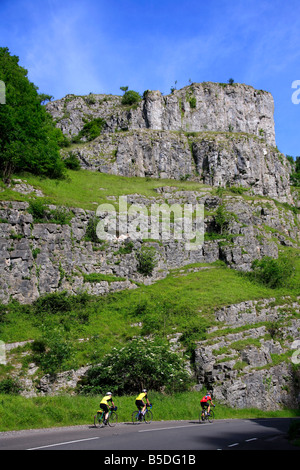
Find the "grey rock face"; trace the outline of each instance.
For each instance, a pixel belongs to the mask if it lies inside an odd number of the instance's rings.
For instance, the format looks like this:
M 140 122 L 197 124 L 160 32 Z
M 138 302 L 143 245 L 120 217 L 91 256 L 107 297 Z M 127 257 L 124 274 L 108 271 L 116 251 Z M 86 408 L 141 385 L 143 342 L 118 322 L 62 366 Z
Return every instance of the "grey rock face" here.
M 216 320 L 220 322 L 220 328 L 215 327 L 209 332 L 211 336 L 208 340 L 197 343 L 195 353 L 195 363 L 198 382 L 197 388 L 207 387 L 213 394 L 213 398 L 219 402 L 235 408 L 260 408 L 264 410 L 276 410 L 285 407 L 293 409 L 298 409 L 300 402 L 299 379 L 299 369 L 293 367 L 291 359 L 287 354 L 291 349 L 293 338 L 299 338 L 299 326 L 300 298 L 293 300 L 289 298 L 283 298 L 280 305 L 276 305 L 275 299 L 264 299 L 260 301 L 250 301 L 232 305 L 215 312 Z M 63 391 L 75 389 L 79 379 L 86 373 L 88 366 L 75 371 L 73 370 L 60 373 L 53 377 L 46 375 L 39 382 L 35 389 L 27 378 L 29 391 L 23 391 L 24 395 L 54 395 Z M 223 331 L 231 325 L 231 333 Z M 273 361 L 273 357 L 281 358 L 283 359 Z M 241 330 L 241 326 L 248 327 Z
M 127 108 L 121 105 L 121 97 L 109 95 L 95 95 L 83 97 L 68 94 L 64 99 L 47 103 L 47 109 L 57 121 L 58 126 L 68 135 L 77 135 L 88 116 L 92 118 L 101 117 L 106 120 L 108 132 L 123 129 L 138 129 L 147 128 L 157 130 L 167 130 L 193 132 L 209 131 L 226 132 L 243 132 L 257 136 L 263 136 L 268 144 L 275 146 L 274 115 L 274 102 L 271 94 L 242 84 L 227 85 L 209 82 L 196 83 L 176 91 L 164 97 L 159 91 L 147 91 L 142 101 L 136 106 Z
M 47 109 L 55 119 L 57 124 L 68 137 L 76 136 L 88 120 L 101 117 L 106 123 L 101 135 L 92 141 L 73 148 L 71 152 L 77 156 L 83 168 L 98 171 L 125 176 L 134 176 L 177 179 L 183 178 L 196 180 L 212 186 L 238 186 L 251 189 L 252 194 L 269 196 L 284 202 L 292 203 L 289 184 L 290 163 L 276 148 L 273 113 L 274 109 L 273 97 L 268 93 L 256 90 L 251 87 L 239 84 L 229 85 L 214 83 L 202 83 L 189 86 L 165 96 L 158 91 L 146 91 L 140 103 L 130 107 L 122 105 L 120 96 L 102 95 L 95 95 L 83 97 L 68 95 L 63 99 L 47 104 Z M 62 154 L 68 154 L 71 150 L 65 149 Z
M 192 144 L 193 157 L 195 161 L 197 173 L 202 176 L 203 183 L 219 187 L 234 186 L 244 188 L 251 188 L 254 194 L 264 196 L 268 196 L 286 202 L 291 202 L 289 186 L 289 164 L 286 158 L 282 155 L 274 148 L 267 145 L 259 139 L 249 135 L 244 134 L 236 135 L 216 135 L 212 135 L 200 136 L 193 139 Z
M 228 85 L 207 82 L 199 84 L 193 84 L 164 97 L 158 92 L 151 92 L 147 94 L 144 107 L 144 114 L 147 126 L 154 129 L 173 130 L 183 130 L 189 132 L 209 131 L 234 132 L 243 132 L 257 136 L 262 135 L 270 145 L 275 145 L 275 137 L 273 116 L 274 110 L 273 97 L 268 93 L 256 90 L 251 87 L 242 84 Z
M 72 151 L 78 158 L 83 168 L 119 175 L 176 179 L 194 179 L 205 184 L 217 187 L 238 187 L 251 190 L 251 194 L 270 197 L 285 202 L 292 202 L 289 183 L 289 161 L 275 149 L 267 145 L 259 139 L 245 134 L 233 134 L 201 133 L 196 136 L 168 131 L 144 131 L 130 131 L 119 134 L 106 134 L 97 138 L 91 143 Z
M 298 408 L 300 402 L 299 383 L 299 370 L 293 367 L 291 357 L 286 354 L 291 351 L 292 343 L 299 335 L 299 326 L 300 298 L 293 300 L 285 297 L 278 306 L 275 299 L 264 299 L 260 301 L 250 301 L 225 307 L 215 312 L 216 320 L 220 322 L 222 326 L 211 331 L 213 335 L 211 339 L 198 343 L 196 350 L 196 368 L 200 387 L 204 385 L 213 391 L 214 398 L 232 407 L 243 408 L 279 409 L 283 406 L 294 408 Z M 231 326 L 231 333 L 223 335 L 222 329 Z M 281 361 L 273 362 L 272 355 L 278 358 L 282 357 Z M 248 327 L 241 330 L 241 326 Z
M 187 138 L 183 135 L 172 132 L 137 130 L 114 134 L 105 134 L 97 138 L 92 142 L 82 147 L 77 148 L 73 153 L 77 156 L 83 168 L 113 174 L 118 174 L 122 176 L 132 176 L 147 177 L 179 179 L 193 173 L 193 162 Z
M 278 257 L 278 244 L 296 246 L 299 241 L 299 230 L 293 212 L 287 209 L 283 211 L 271 200 L 246 200 L 239 196 L 229 196 L 222 198 L 211 195 L 209 189 L 200 191 L 175 191 L 168 187 L 160 187 L 156 198 L 150 199 L 136 195 L 130 195 L 127 200 L 129 205 L 142 204 L 149 209 L 147 224 L 151 230 L 151 204 L 203 204 L 207 214 L 204 219 L 205 242 L 195 250 L 187 250 L 185 241 L 172 236 L 162 239 L 152 240 L 147 230 L 141 239 L 133 239 L 132 252 L 122 255 L 117 252 L 127 242 L 123 237 L 115 238 L 104 243 L 94 243 L 84 240 L 88 222 L 96 213 L 76 208 L 72 209 L 72 218 L 69 225 L 60 225 L 52 223 L 33 223 L 32 217 L 28 212 L 28 203 L 12 202 L 0 202 L 0 247 L 2 255 L 0 261 L 0 301 L 6 303 L 12 298 L 24 303 L 31 303 L 43 294 L 66 290 L 73 294 L 84 290 L 97 295 L 113 291 L 136 287 L 136 282 L 148 283 L 165 277 L 170 269 L 201 261 L 211 263 L 220 259 L 233 268 L 245 271 L 249 270 L 254 259 L 259 259 L 264 256 Z M 151 276 L 146 278 L 138 273 L 136 254 L 144 243 L 155 247 L 158 264 Z M 220 234 L 211 238 L 210 234 L 215 232 L 215 212 L 221 204 L 232 216 L 225 238 Z M 97 282 L 88 282 L 85 276 L 92 273 L 113 275 L 115 279 L 111 282 L 104 280 Z M 132 213 L 128 219 L 131 223 L 136 216 Z

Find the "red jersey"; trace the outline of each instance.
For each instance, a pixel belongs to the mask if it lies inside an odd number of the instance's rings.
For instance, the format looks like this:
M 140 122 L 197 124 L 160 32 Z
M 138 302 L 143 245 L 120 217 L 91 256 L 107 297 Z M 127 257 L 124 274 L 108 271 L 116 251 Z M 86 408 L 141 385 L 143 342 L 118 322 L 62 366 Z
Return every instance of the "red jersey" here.
M 211 396 L 209 395 L 205 395 L 201 400 L 201 402 L 206 402 L 211 401 Z

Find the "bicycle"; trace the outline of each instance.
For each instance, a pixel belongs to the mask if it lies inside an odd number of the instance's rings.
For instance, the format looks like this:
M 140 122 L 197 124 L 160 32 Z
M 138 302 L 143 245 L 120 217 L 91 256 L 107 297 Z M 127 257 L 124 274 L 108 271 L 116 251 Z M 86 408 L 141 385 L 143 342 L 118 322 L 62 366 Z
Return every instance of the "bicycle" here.
M 209 411 L 205 410 L 201 409 L 199 413 L 199 422 L 204 422 L 209 421 L 207 422 L 211 423 L 213 422 L 215 418 L 214 411 L 211 409 L 209 413 L 207 412 Z
M 135 410 L 132 414 L 132 423 L 134 424 L 138 424 L 144 421 L 147 424 L 151 423 L 151 422 L 153 418 L 153 414 L 151 410 L 152 406 L 152 404 L 149 405 L 151 406 L 147 405 L 144 415 L 140 410 Z
M 116 414 L 117 407 L 111 407 L 109 411 L 109 413 L 106 424 L 107 424 L 111 427 L 114 427 L 117 423 L 118 419 L 117 412 Z M 104 421 L 106 412 L 102 410 L 97 410 L 97 414 L 95 415 L 94 416 L 94 426 L 96 427 L 99 423 L 99 427 L 103 427 L 105 425 Z

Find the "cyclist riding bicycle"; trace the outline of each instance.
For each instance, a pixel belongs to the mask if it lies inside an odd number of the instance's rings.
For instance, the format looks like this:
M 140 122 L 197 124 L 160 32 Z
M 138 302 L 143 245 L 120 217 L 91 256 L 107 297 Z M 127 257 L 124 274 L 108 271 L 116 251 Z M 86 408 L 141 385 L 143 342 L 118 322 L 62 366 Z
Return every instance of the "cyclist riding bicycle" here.
M 138 409 L 142 417 L 145 413 L 147 404 L 149 407 L 150 405 L 150 403 L 147 396 L 147 390 L 145 389 L 143 389 L 142 393 L 141 393 L 136 397 L 136 401 L 135 402 Z M 146 403 L 143 401 L 146 400 Z
M 112 393 L 110 392 L 108 392 L 102 399 L 100 403 L 100 409 L 102 409 L 105 413 L 104 424 L 107 424 L 107 420 L 109 412 L 109 402 L 111 402 L 110 408 L 115 406 L 113 401 L 112 400 Z
M 203 397 L 200 401 L 200 402 L 202 409 L 202 417 L 204 414 L 206 408 L 209 415 L 210 412 L 211 406 L 211 405 L 215 406 L 214 405 L 212 401 L 211 394 L 209 393 L 204 396 Z

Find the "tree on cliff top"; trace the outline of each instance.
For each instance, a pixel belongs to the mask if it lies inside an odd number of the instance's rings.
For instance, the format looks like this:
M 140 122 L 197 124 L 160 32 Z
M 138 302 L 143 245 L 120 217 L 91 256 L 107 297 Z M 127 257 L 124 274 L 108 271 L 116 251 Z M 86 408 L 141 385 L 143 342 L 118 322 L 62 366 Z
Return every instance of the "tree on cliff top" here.
M 41 104 L 45 99 L 46 95 L 38 93 L 38 89 L 27 77 L 27 70 L 19 65 L 19 58 L 10 54 L 8 48 L 0 47 L 0 79 L 5 85 L 5 104 L 0 104 L 0 172 L 3 180 L 9 180 L 12 174 L 26 171 L 44 176 L 59 178 L 63 176 L 64 166 L 60 156 L 58 142 L 61 137 L 61 131 L 55 128 L 52 118 Z

